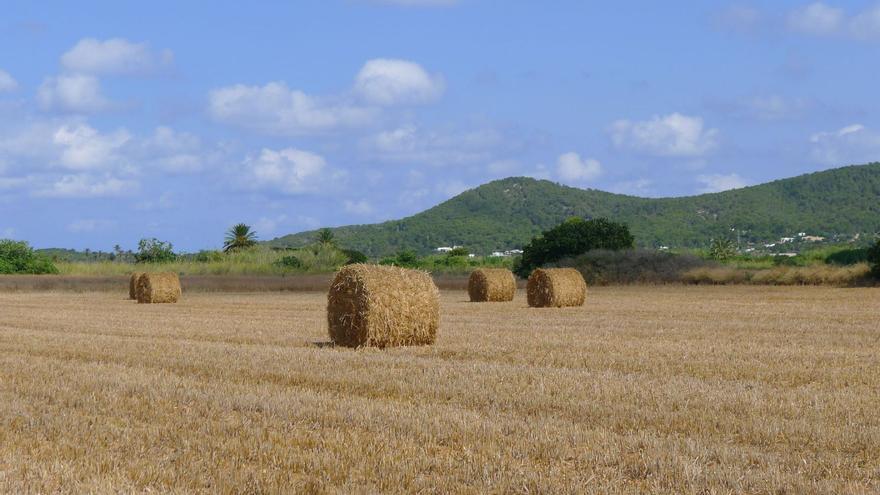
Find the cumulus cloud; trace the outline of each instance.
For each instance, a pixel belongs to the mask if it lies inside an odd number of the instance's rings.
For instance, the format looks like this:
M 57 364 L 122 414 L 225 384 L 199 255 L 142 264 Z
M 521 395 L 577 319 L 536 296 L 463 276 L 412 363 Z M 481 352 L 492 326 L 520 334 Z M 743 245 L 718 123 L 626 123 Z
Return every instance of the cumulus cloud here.
M 275 190 L 287 194 L 299 194 L 311 192 L 317 189 L 322 180 L 331 178 L 325 172 L 327 165 L 325 159 L 321 156 L 311 152 L 290 148 L 278 150 L 264 149 L 258 155 L 247 157 L 243 164 L 243 181 L 253 189 Z
M 582 159 L 578 153 L 572 152 L 568 152 L 559 156 L 557 162 L 557 174 L 563 181 L 572 182 L 585 182 L 597 178 L 602 172 L 602 168 L 600 162 L 594 159 Z
M 203 151 L 201 140 L 196 136 L 189 133 L 179 132 L 167 126 L 160 126 L 155 129 L 153 134 L 141 143 L 139 153 L 143 160 L 168 172 L 175 173 L 191 173 L 200 171 L 203 167 L 205 160 L 211 158 L 205 156 L 207 152 Z
M 746 187 L 749 182 L 734 172 L 730 174 L 717 174 L 699 175 L 696 180 L 703 185 L 699 190 L 700 193 L 711 193 Z
M 880 132 L 874 131 L 860 124 L 853 124 L 834 131 L 815 133 L 810 139 L 813 158 L 824 165 L 841 165 L 865 163 L 880 160 Z
M 346 200 L 344 203 L 344 207 L 346 212 L 354 214 L 363 216 L 372 214 L 374 211 L 372 204 L 366 200 L 354 201 Z
M 444 89 L 444 83 L 439 76 L 431 75 L 418 64 L 406 60 L 388 59 L 374 59 L 366 62 L 355 78 L 355 91 L 367 101 L 374 104 L 381 105 L 413 104 L 429 102 L 439 98 Z
M 790 29 L 804 33 L 818 35 L 825 35 L 832 34 L 841 29 L 845 21 L 845 14 L 842 9 L 834 8 L 820 2 L 816 2 L 802 8 L 792 11 L 788 16 L 787 22 Z
M 0 93 L 14 91 L 18 88 L 18 84 L 16 80 L 6 71 L 0 70 Z
M 92 38 L 86 38 L 81 40 L 61 57 L 61 65 L 70 72 L 99 75 L 145 75 L 152 74 L 170 65 L 173 61 L 173 53 L 169 50 L 155 52 L 145 43 L 133 43 L 125 39 L 115 38 L 102 41 Z
M 717 145 L 718 129 L 705 129 L 702 118 L 674 113 L 666 116 L 656 116 L 652 119 L 647 121 L 634 122 L 627 120 L 619 120 L 613 123 L 610 128 L 610 134 L 614 146 L 620 149 L 628 149 L 649 155 L 671 157 L 700 157 L 713 150 Z
M 74 221 L 67 225 L 67 230 L 74 233 L 87 233 L 105 230 L 115 227 L 116 222 L 110 220 L 98 219 L 80 219 Z
M 843 36 L 866 40 L 880 38 L 880 4 L 868 8 L 860 12 L 849 14 L 842 9 L 830 6 L 822 2 L 814 2 L 802 8 L 791 11 L 787 17 L 787 27 L 792 31 L 815 36 Z
M 102 134 L 95 129 L 85 124 L 66 125 L 59 128 L 52 137 L 52 143 L 60 149 L 60 162 L 64 167 L 74 170 L 86 170 L 108 166 L 121 161 L 121 149 L 131 140 L 131 136 L 126 130 L 120 130 L 107 134 Z
M 81 198 L 114 197 L 131 194 L 137 190 L 139 186 L 137 182 L 132 180 L 124 180 L 113 177 L 98 177 L 86 174 L 79 174 L 75 175 L 66 175 L 56 180 L 50 184 L 35 191 L 36 196 L 60 198 Z
M 271 134 L 284 135 L 298 135 L 326 131 L 341 127 L 359 126 L 369 121 L 374 113 L 370 109 L 344 103 L 333 103 L 314 98 L 300 91 L 290 89 L 282 82 L 271 82 L 263 86 L 248 86 L 239 84 L 214 90 L 209 93 L 209 114 L 217 121 Z
M 102 95 L 100 83 L 94 76 L 79 74 L 72 74 L 46 78 L 38 89 L 37 100 L 41 108 L 45 110 L 54 110 L 71 113 L 93 113 L 107 110 L 112 108 L 112 103 Z
M 398 128 L 380 132 L 361 141 L 361 146 L 368 156 L 381 161 L 393 163 L 440 165 L 451 165 L 472 163 L 490 160 L 494 149 L 501 145 L 503 138 L 499 132 L 491 129 L 483 129 L 464 132 L 441 132 L 421 129 L 414 125 L 405 125 Z

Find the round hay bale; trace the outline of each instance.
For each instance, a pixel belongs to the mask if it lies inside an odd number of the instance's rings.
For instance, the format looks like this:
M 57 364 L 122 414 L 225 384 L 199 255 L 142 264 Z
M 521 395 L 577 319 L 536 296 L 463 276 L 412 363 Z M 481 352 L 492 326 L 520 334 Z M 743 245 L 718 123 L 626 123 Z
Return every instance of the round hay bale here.
M 137 290 L 137 299 L 138 303 L 177 303 L 181 295 L 181 287 L 178 274 L 173 272 L 163 272 L 161 273 L 145 273 L 138 279 Z
M 469 277 L 468 286 L 468 293 L 472 302 L 504 302 L 513 300 L 516 290 L 516 281 L 514 275 L 510 270 L 502 268 L 481 268 L 473 271 Z
M 129 290 L 129 298 L 133 300 L 137 300 L 137 286 L 140 276 L 144 274 L 144 272 L 133 272 L 130 279 Z
M 553 307 L 582 306 L 585 301 L 587 288 L 586 283 L 581 273 L 575 269 L 569 268 L 546 268 L 534 270 L 527 281 L 527 294 L 529 307 Z
M 409 345 L 422 345 L 434 343 L 439 326 L 439 290 L 427 272 L 396 267 L 365 264 L 353 264 L 342 268 L 336 275 L 328 294 L 328 314 L 329 336 L 335 344 L 353 347 L 370 346 L 383 347 Z

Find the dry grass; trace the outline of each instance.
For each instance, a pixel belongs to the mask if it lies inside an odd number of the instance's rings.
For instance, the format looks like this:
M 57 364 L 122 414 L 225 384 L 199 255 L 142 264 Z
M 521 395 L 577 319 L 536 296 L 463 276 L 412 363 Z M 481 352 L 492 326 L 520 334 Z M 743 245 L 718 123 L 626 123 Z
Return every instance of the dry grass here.
M 0 293 L 0 493 L 236 492 L 365 493 L 387 492 L 472 493 L 875 493 L 880 492 L 880 327 L 880 292 L 876 289 L 669 286 L 594 289 L 584 307 L 530 310 L 521 291 L 513 303 L 471 304 L 465 291 L 442 293 L 442 328 L 435 346 L 379 350 L 326 347 L 326 294 L 190 294 L 178 304 L 164 307 L 131 303 L 124 293 Z

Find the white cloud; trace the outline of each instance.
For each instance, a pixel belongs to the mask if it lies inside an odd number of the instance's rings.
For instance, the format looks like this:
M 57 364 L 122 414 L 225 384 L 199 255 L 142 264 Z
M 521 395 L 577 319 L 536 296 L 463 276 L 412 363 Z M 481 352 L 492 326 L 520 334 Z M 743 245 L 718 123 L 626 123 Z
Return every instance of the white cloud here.
M 123 160 L 121 153 L 122 148 L 131 140 L 131 136 L 126 130 L 121 130 L 108 134 L 103 134 L 85 124 L 66 125 L 59 128 L 52 137 L 52 143 L 60 149 L 60 162 L 64 167 L 74 170 L 86 170 L 110 166 L 115 164 L 119 165 Z
M 432 101 L 440 97 L 444 89 L 444 83 L 440 76 L 430 74 L 418 64 L 410 61 L 393 59 L 374 59 L 366 62 L 356 77 L 355 84 L 355 91 L 370 103 L 381 105 L 389 105 L 423 103 Z
M 359 126 L 369 122 L 374 113 L 370 109 L 343 103 L 332 103 L 321 101 L 297 90 L 291 90 L 282 82 L 271 82 L 263 86 L 247 86 L 239 84 L 214 90 L 209 93 L 209 113 L 216 121 L 271 134 L 284 135 L 298 135 L 326 131 L 341 127 Z
M 170 127 L 160 126 L 155 129 L 153 135 L 143 141 L 140 152 L 144 160 L 159 167 L 168 172 L 175 173 L 191 173 L 201 171 L 206 158 L 202 149 L 201 140 L 196 136 L 188 133 L 176 131 Z
M 736 31 L 746 33 L 752 32 L 760 28 L 764 20 L 764 16 L 761 11 L 753 7 L 741 5 L 734 5 L 720 11 L 716 17 L 716 21 L 723 27 Z
M 105 230 L 115 227 L 116 223 L 114 221 L 99 219 L 80 219 L 74 221 L 67 225 L 67 230 L 74 233 L 86 233 Z
M 855 14 L 849 15 L 842 9 L 830 6 L 821 2 L 814 2 L 804 7 L 790 12 L 787 17 L 787 27 L 792 31 L 815 36 L 846 36 L 851 38 L 867 40 L 880 38 L 880 5 L 875 5 Z
M 880 38 L 880 4 L 858 14 L 853 17 L 850 22 L 850 28 L 851 32 L 855 37 L 863 39 L 875 39 Z
M 365 200 L 355 201 L 345 200 L 344 205 L 345 211 L 353 214 L 362 216 L 371 214 L 375 211 L 371 203 Z
M 456 165 L 490 160 L 494 149 L 501 145 L 503 138 L 496 130 L 484 129 L 465 132 L 455 132 L 445 133 L 433 131 L 424 131 L 413 125 L 406 125 L 398 128 L 378 133 L 361 141 L 361 146 L 368 156 L 385 162 L 413 164 L 444 165 Z
M 0 70 L 0 93 L 5 92 L 9 92 L 14 91 L 18 88 L 18 84 L 14 78 L 6 71 Z
M 816 2 L 791 12 L 788 16 L 787 22 L 790 29 L 799 32 L 816 35 L 827 35 L 835 33 L 841 29 L 845 22 L 845 14 L 843 10 L 831 7 L 821 2 Z
M 718 192 L 745 187 L 749 182 L 735 173 L 729 174 L 715 174 L 701 175 L 697 177 L 697 181 L 703 185 L 699 190 L 700 193 L 711 193 Z
M 146 43 L 133 43 L 121 38 L 115 38 L 102 41 L 92 38 L 81 39 L 73 48 L 61 56 L 61 63 L 64 68 L 72 72 L 101 75 L 142 75 L 151 74 L 168 66 L 173 62 L 173 53 L 167 49 L 155 54 Z
M 97 177 L 81 174 L 79 175 L 66 175 L 55 181 L 46 187 L 39 189 L 35 192 L 36 196 L 63 198 L 87 198 L 120 196 L 129 194 L 137 190 L 139 185 L 136 181 L 124 180 L 113 177 Z
M 718 129 L 705 129 L 702 118 L 674 113 L 663 117 L 657 116 L 648 121 L 633 122 L 628 120 L 618 120 L 611 125 L 610 132 L 613 144 L 619 149 L 629 149 L 649 155 L 675 157 L 697 157 L 705 155 L 717 146 Z
M 90 113 L 104 111 L 112 108 L 112 103 L 102 95 L 100 83 L 97 78 L 89 75 L 73 74 L 46 78 L 38 89 L 37 100 L 41 108 L 45 110 L 57 110 L 62 112 L 79 113 Z
M 874 131 L 860 124 L 854 124 L 842 128 L 836 131 L 815 133 L 810 139 L 812 147 L 812 155 L 814 159 L 823 164 L 840 166 L 850 164 L 858 164 L 876 161 L 880 161 L 880 132 Z
M 266 217 L 262 217 L 255 222 L 254 226 L 254 230 L 258 236 L 266 237 L 275 234 L 280 224 L 281 224 L 287 220 L 287 215 L 283 214 L 272 218 Z
M 557 174 L 563 181 L 574 182 L 584 182 L 589 181 L 599 176 L 603 172 L 599 161 L 591 158 L 587 159 L 582 159 L 579 154 L 572 152 L 568 152 L 559 156 L 557 162 Z
M 267 149 L 263 149 L 258 156 L 252 156 L 245 159 L 244 164 L 244 181 L 254 189 L 272 189 L 288 194 L 299 194 L 314 191 L 325 176 L 326 161 L 322 156 L 313 153 L 292 148 L 286 148 L 278 151 Z

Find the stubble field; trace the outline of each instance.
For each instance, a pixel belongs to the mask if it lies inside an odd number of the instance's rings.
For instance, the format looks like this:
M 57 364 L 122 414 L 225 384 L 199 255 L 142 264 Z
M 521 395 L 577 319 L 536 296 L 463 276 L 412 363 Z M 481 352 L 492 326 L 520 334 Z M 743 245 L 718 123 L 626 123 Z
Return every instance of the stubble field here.
M 596 288 L 582 309 L 527 309 L 522 290 L 513 303 L 470 304 L 464 291 L 442 291 L 440 336 L 435 346 L 378 350 L 346 350 L 327 345 L 324 293 L 187 294 L 178 305 L 138 305 L 124 299 L 124 292 L 54 292 L 0 293 L 0 493 L 162 492 L 337 493 L 878 493 L 880 479 L 880 289 L 669 286 Z

